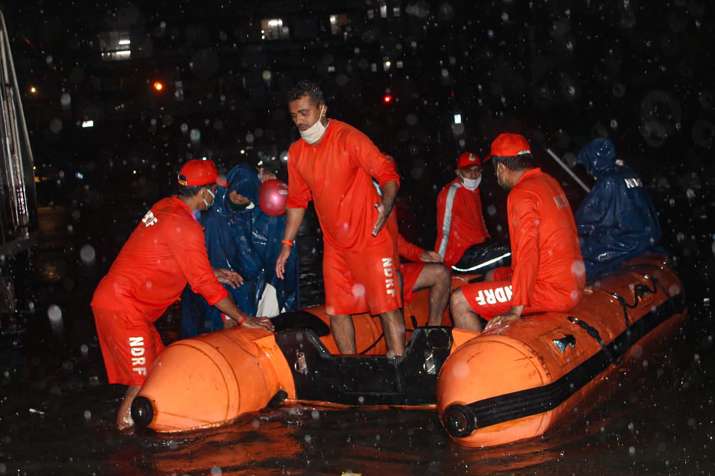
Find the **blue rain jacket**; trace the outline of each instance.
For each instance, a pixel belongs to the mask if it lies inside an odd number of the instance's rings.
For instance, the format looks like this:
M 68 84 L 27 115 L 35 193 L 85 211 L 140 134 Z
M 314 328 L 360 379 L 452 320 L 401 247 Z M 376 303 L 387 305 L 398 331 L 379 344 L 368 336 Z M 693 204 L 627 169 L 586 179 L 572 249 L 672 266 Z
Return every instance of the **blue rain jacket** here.
M 201 215 L 201 222 L 204 227 L 209 260 L 214 268 L 224 268 L 236 271 L 244 278 L 244 284 L 236 289 L 225 286 L 242 312 L 256 316 L 257 305 L 268 282 L 276 288 L 280 309 L 295 310 L 298 305 L 298 263 L 295 249 L 286 264 L 286 279 L 280 280 L 275 275 L 275 262 L 278 256 L 285 227 L 285 216 L 273 217 L 264 214 L 257 205 L 260 183 L 256 171 L 246 164 L 238 164 L 227 173 L 228 188 L 218 190 L 213 207 Z M 182 299 L 182 336 L 189 337 L 200 333 L 223 329 L 220 311 L 187 288 Z M 230 202 L 229 193 L 234 190 L 251 200 L 251 204 L 244 208 L 237 207 Z
M 596 180 L 593 188 L 580 205 L 575 216 L 588 280 L 590 281 L 616 270 L 624 261 L 647 251 L 661 251 L 655 244 L 660 240 L 661 232 L 655 209 L 639 177 L 633 170 L 616 160 L 615 147 L 609 139 L 598 138 L 586 145 L 579 153 L 576 159 L 577 163 L 581 163 Z

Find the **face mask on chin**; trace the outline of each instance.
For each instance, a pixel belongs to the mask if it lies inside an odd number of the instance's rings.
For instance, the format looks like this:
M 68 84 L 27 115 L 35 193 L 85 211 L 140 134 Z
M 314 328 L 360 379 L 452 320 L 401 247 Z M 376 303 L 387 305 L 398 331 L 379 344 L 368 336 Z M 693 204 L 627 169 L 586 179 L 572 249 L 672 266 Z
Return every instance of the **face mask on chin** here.
M 462 182 L 465 188 L 470 191 L 475 191 L 479 186 L 481 182 L 481 176 L 480 176 L 476 179 L 470 179 L 463 177 L 461 177 Z
M 312 126 L 305 130 L 299 132 L 303 140 L 310 144 L 313 144 L 317 142 L 321 139 L 327 128 L 323 125 L 322 120 L 325 110 L 322 108 L 320 118 Z

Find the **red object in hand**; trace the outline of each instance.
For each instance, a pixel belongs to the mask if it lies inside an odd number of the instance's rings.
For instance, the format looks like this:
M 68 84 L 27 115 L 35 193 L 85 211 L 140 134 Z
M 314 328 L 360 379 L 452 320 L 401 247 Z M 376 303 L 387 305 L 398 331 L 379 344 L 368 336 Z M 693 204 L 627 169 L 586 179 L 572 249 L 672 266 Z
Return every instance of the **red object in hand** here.
M 285 214 L 288 194 L 288 188 L 286 184 L 276 179 L 272 179 L 264 182 L 261 186 L 259 192 L 259 207 L 264 213 L 270 216 L 279 216 Z

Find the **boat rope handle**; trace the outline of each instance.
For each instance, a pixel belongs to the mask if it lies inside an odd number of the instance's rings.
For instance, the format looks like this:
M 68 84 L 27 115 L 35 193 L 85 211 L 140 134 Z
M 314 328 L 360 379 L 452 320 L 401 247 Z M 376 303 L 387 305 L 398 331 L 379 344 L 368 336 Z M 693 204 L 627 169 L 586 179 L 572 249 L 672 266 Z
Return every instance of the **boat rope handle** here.
M 629 304 L 623 296 L 615 292 L 608 293 L 621 304 L 624 315 L 624 320 L 626 327 L 629 327 L 631 323 L 629 318 L 628 309 L 634 309 L 640 304 L 641 298 L 648 294 L 656 294 L 658 287 L 658 282 L 656 278 L 647 274 L 642 277 L 650 280 L 652 284 L 652 288 L 642 283 L 636 284 L 633 289 L 633 303 Z
M 615 358 L 609 349 L 606 343 L 602 339 L 598 330 L 584 321 L 574 316 L 568 316 L 568 321 L 580 327 L 591 337 L 598 343 L 604 353 L 607 357 L 610 362 L 614 362 Z

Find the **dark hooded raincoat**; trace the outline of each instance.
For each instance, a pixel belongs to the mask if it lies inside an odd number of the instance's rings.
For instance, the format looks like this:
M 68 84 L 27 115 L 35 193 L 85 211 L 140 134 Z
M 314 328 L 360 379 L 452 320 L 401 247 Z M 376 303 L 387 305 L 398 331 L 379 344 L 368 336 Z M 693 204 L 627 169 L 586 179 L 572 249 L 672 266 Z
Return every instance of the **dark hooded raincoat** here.
M 267 283 L 276 288 L 280 309 L 295 310 L 298 304 L 298 264 L 295 250 L 291 254 L 286 266 L 286 278 L 282 281 L 275 276 L 275 262 L 280 251 L 285 225 L 285 216 L 273 217 L 264 214 L 258 206 L 260 182 L 254 169 L 244 163 L 232 168 L 227 175 L 228 187 L 217 192 L 214 204 L 208 211 L 203 213 L 200 220 L 204 228 L 209 259 L 213 268 L 226 268 L 237 272 L 244 278 L 244 284 L 236 289 L 225 286 L 242 312 L 255 316 L 258 304 Z M 219 310 L 206 303 L 204 299 L 187 289 L 182 300 L 182 336 L 187 337 L 224 328 Z M 247 207 L 239 207 L 230 202 L 229 193 L 234 190 L 252 201 Z
M 596 180 L 594 187 L 582 202 L 575 215 L 580 241 L 581 250 L 586 269 L 587 279 L 591 281 L 616 270 L 626 260 L 650 250 L 661 251 L 656 245 L 661 236 L 661 231 L 655 209 L 646 191 L 640 178 L 634 171 L 617 159 L 614 144 L 608 139 L 601 138 L 591 141 L 579 153 L 575 161 L 585 166 L 587 170 Z

